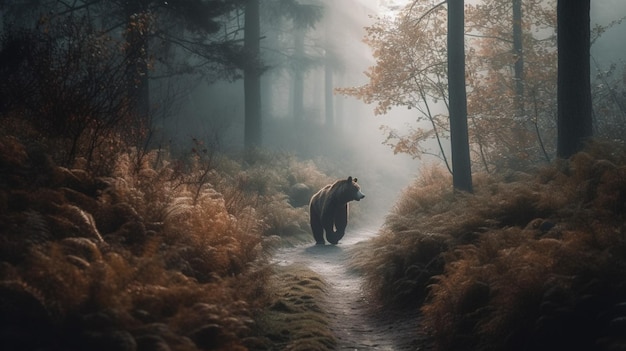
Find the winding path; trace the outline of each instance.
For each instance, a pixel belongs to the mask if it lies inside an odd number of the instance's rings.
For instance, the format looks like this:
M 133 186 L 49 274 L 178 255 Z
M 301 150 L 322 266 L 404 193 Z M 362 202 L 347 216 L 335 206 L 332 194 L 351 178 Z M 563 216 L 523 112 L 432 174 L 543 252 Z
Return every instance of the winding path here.
M 349 270 L 348 266 L 349 254 L 350 249 L 355 249 L 354 245 L 376 234 L 373 230 L 360 230 L 356 233 L 348 233 L 338 245 L 315 246 L 311 244 L 281 249 L 274 256 L 275 263 L 281 265 L 289 265 L 295 263 L 303 264 L 321 276 L 328 285 L 326 307 L 326 312 L 331 320 L 331 329 L 338 341 L 337 350 L 380 350 L 384 351 L 429 350 L 426 338 L 418 335 L 419 316 L 416 312 L 403 314 L 396 312 L 375 312 L 361 288 L 364 278 Z

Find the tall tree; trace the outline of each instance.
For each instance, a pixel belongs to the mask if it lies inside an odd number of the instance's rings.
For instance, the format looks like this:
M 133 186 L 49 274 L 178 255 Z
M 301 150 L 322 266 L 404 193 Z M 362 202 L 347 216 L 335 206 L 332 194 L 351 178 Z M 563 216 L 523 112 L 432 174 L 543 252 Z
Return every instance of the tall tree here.
M 309 69 L 312 61 L 306 51 L 307 44 L 306 39 L 307 30 L 313 27 L 322 17 L 321 7 L 314 4 L 302 4 L 295 0 L 281 0 L 263 1 L 243 0 L 245 4 L 244 39 L 244 45 L 243 52 L 245 56 L 243 71 L 244 75 L 245 105 L 245 132 L 244 140 L 246 148 L 253 146 L 261 146 L 262 113 L 260 94 L 261 86 L 254 82 L 264 74 L 267 69 L 279 70 L 289 68 L 293 79 L 290 100 L 291 111 L 296 121 L 303 119 L 304 73 Z M 260 34 L 261 26 L 268 39 L 263 41 L 263 47 L 260 46 Z M 273 84 L 266 80 L 265 89 L 269 88 Z M 293 41 L 280 39 L 285 37 L 293 38 Z M 263 97 L 268 98 L 268 92 L 264 91 Z M 289 32 L 292 36 L 283 34 Z
M 447 38 L 448 60 L 449 115 L 453 177 L 453 185 L 455 189 L 464 191 L 472 192 L 472 181 L 467 118 L 467 101 L 465 81 L 464 25 L 464 0 L 448 0 L 448 31 Z
M 512 18 L 513 28 L 513 53 L 515 58 L 514 69 L 515 95 L 516 117 L 521 118 L 525 114 L 524 97 L 524 78 L 523 73 L 524 71 L 522 25 L 522 0 L 513 0 Z
M 259 0 L 247 0 L 245 7 L 244 38 L 244 45 L 243 50 L 246 57 L 243 69 L 244 89 L 245 118 L 244 135 L 244 147 L 248 149 L 261 146 L 261 91 L 260 78 L 261 74 L 260 59 L 260 15 Z
M 558 84 L 557 91 L 557 119 L 558 127 L 557 156 L 561 158 L 568 158 L 582 149 L 584 141 L 592 136 L 592 111 L 590 79 L 590 0 L 558 0 L 557 9 Z
M 305 46 L 306 28 L 296 26 L 294 29 L 294 53 L 293 57 L 294 61 L 293 68 L 293 84 L 292 99 L 293 109 L 292 111 L 294 120 L 298 123 L 302 122 L 304 115 L 304 76 L 306 68 L 305 59 Z
M 317 23 L 321 20 L 323 15 L 322 6 L 314 2 L 309 4 L 305 4 L 292 0 L 280 0 L 275 4 L 279 6 L 280 16 L 287 18 L 291 22 L 294 42 L 293 53 L 291 62 L 293 83 L 293 87 L 291 103 L 293 104 L 292 112 L 294 120 L 298 123 L 302 122 L 305 114 L 305 105 L 304 107 L 305 74 L 321 61 L 321 59 L 306 49 L 311 46 L 311 39 L 308 34 L 314 30 Z
M 334 101 L 334 85 L 333 81 L 334 71 L 336 64 L 336 57 L 334 44 L 331 39 L 333 35 L 334 30 L 331 26 L 331 18 L 329 12 L 324 27 L 325 50 L 324 59 L 324 70 L 325 76 L 324 80 L 325 114 L 325 125 L 331 130 L 335 128 Z
M 557 73 L 556 34 L 556 0 L 484 0 L 478 5 L 469 5 L 466 11 L 466 25 L 470 34 L 465 36 L 473 53 L 467 56 L 466 66 L 469 73 L 468 113 L 470 117 L 470 136 L 486 170 L 497 172 L 506 169 L 525 169 L 531 163 L 547 160 L 556 148 L 556 82 Z

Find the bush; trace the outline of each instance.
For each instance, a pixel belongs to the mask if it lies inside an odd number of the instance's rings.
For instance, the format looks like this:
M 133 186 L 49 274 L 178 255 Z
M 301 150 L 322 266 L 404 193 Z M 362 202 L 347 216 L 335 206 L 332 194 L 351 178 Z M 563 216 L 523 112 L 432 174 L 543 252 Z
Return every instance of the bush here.
M 497 177 L 475 177 L 475 194 L 455 194 L 449 189 L 451 182 L 432 169 L 408 188 L 388 218 L 379 236 L 373 239 L 367 252 L 356 257 L 356 266 L 364 271 L 367 283 L 377 297 L 388 305 L 421 306 L 425 318 L 424 327 L 433 334 L 438 348 L 461 350 L 611 349 L 623 347 L 625 340 L 621 332 L 626 314 L 622 307 L 626 299 L 625 259 L 626 237 L 624 230 L 626 194 L 626 153 L 623 146 L 596 141 L 568 161 L 558 161 L 541 169 L 534 175 L 518 173 Z
M 302 167 L 301 163 L 289 157 L 277 158 L 275 164 L 253 166 L 245 170 L 224 158 L 210 167 L 197 161 L 184 170 L 177 170 L 167 155 L 154 151 L 144 155 L 138 164 L 133 153 L 119 153 L 108 177 L 94 177 L 88 169 L 70 169 L 57 166 L 50 160 L 42 165 L 33 158 L 40 154 L 25 147 L 16 137 L 0 136 L 0 295 L 2 314 L 11 317 L 0 326 L 3 345 L 30 345 L 34 348 L 51 345 L 61 348 L 98 349 L 133 349 L 139 345 L 151 348 L 167 347 L 179 350 L 207 349 L 242 350 L 255 341 L 255 316 L 268 302 L 267 281 L 271 273 L 267 259 L 270 248 L 277 244 L 276 235 L 291 236 L 298 231 L 304 232 L 306 208 L 292 208 L 282 191 L 290 184 L 289 175 Z M 318 182 L 315 172 L 307 177 L 296 175 L 301 182 Z M 42 326 L 47 333 L 35 336 L 32 325 Z

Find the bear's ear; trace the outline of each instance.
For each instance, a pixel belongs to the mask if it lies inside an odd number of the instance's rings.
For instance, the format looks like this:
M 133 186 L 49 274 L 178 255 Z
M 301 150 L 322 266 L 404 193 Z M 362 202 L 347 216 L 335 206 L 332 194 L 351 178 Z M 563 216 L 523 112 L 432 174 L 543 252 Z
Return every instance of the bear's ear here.
M 358 181 L 356 177 L 352 180 L 356 183 L 358 182 L 356 181 Z
M 352 178 L 350 175 L 347 179 L 348 182 L 352 182 Z

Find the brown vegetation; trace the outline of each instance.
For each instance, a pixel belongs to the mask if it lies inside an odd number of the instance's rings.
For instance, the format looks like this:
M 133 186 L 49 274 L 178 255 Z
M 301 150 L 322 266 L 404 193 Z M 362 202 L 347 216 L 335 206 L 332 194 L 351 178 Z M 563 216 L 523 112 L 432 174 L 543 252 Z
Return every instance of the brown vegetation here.
M 267 160 L 245 167 L 224 157 L 216 158 L 208 168 L 207 159 L 192 151 L 188 160 L 177 161 L 165 156 L 163 152 L 151 151 L 139 158 L 132 151 L 116 153 L 110 173 L 96 175 L 92 168 L 66 168 L 58 166 L 47 150 L 46 139 L 26 143 L 11 134 L 16 130 L 1 129 L 0 135 L 0 339 L 2 349 L 38 349 L 145 350 L 164 349 L 181 350 L 214 349 L 232 350 L 253 348 L 266 340 L 259 334 L 259 312 L 275 303 L 267 284 L 273 273 L 267 260 L 269 249 L 284 238 L 289 241 L 310 240 L 306 206 L 292 207 L 287 194 L 292 183 L 301 183 L 313 188 L 329 180 L 311 164 L 304 164 L 287 155 L 257 155 Z
M 365 272 L 367 284 L 376 296 L 387 304 L 421 306 L 425 319 L 424 328 L 434 335 L 438 349 L 471 350 L 623 349 L 626 344 L 624 329 L 626 294 L 626 234 L 624 230 L 626 203 L 626 152 L 623 146 L 612 143 L 593 142 L 582 152 L 565 161 L 559 161 L 528 174 L 516 173 L 496 178 L 476 178 L 474 195 L 453 193 L 444 171 L 436 168 L 429 169 L 405 193 L 389 216 L 379 235 L 355 259 L 355 266 Z

